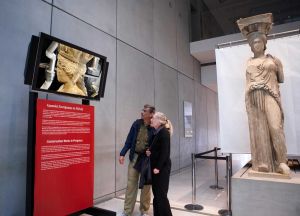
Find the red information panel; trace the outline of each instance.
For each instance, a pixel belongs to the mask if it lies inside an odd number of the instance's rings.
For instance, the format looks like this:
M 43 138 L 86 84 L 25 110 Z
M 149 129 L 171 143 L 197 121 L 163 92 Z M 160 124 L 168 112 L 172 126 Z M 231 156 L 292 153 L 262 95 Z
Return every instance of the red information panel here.
M 37 104 L 36 129 L 35 166 L 34 201 L 34 216 L 63 216 L 93 206 L 94 155 L 94 107 L 90 106 L 46 100 L 38 99 Z

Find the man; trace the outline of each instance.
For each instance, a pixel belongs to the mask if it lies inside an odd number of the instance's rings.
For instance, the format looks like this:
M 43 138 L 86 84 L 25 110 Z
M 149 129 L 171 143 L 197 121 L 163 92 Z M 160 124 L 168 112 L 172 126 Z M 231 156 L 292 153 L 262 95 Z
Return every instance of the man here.
M 137 196 L 138 188 L 138 183 L 140 174 L 134 167 L 139 154 L 145 153 L 146 148 L 151 144 L 150 141 L 153 135 L 154 129 L 150 127 L 151 119 L 155 112 L 155 107 L 147 104 L 145 104 L 141 114 L 141 119 L 136 120 L 132 125 L 126 140 L 125 144 L 120 153 L 119 163 L 124 165 L 125 155 L 129 149 L 130 151 L 129 156 L 130 162 L 128 166 L 128 176 L 127 187 L 125 196 L 124 209 L 122 216 L 131 216 L 134 209 L 135 204 Z M 150 207 L 151 193 L 151 185 L 145 185 L 141 191 L 140 200 L 140 208 L 141 216 L 147 216 L 148 211 Z

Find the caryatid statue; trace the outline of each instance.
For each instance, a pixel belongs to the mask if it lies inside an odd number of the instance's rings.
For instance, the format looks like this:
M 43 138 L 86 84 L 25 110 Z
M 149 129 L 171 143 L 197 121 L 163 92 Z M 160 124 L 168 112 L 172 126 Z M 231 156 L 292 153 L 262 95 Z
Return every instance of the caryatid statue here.
M 290 170 L 286 163 L 287 159 L 286 154 L 287 152 L 285 143 L 284 126 L 284 116 L 281 103 L 279 84 L 284 82 L 283 67 L 279 59 L 269 54 L 265 54 L 267 39 L 267 35 L 272 26 L 273 18 L 271 13 L 268 13 L 237 20 L 237 23 L 240 30 L 247 40 L 254 55 L 247 61 L 246 78 L 246 83 L 245 100 L 248 117 L 250 137 L 252 164 L 252 170 L 262 172 L 273 172 L 285 174 L 289 174 Z

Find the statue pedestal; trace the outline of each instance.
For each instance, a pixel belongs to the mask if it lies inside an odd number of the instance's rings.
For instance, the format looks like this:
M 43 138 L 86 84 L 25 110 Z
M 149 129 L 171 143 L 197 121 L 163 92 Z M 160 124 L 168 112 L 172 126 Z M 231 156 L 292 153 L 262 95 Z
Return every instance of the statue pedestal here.
M 291 175 L 276 173 L 268 173 L 255 171 L 250 168 L 249 169 L 248 171 L 247 169 L 247 173 L 248 177 L 257 177 L 261 178 L 278 179 L 291 179 Z
M 291 171 L 290 178 L 280 178 L 265 176 L 253 175 L 253 171 L 248 167 L 244 167 L 235 174 L 232 178 L 232 216 L 281 216 L 285 215 L 290 216 L 300 216 L 300 173 L 295 173 Z

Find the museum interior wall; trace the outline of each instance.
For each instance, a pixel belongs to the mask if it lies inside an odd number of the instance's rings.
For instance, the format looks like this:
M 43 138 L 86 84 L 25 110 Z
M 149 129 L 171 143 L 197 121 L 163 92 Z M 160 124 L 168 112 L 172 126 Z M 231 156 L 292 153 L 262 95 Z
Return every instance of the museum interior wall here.
M 95 108 L 95 159 L 94 200 L 98 201 L 109 196 L 113 196 L 125 188 L 126 178 L 126 166 L 118 165 L 118 158 L 119 152 L 122 147 L 132 121 L 139 117 L 141 109 L 144 103 L 154 104 L 159 111 L 165 112 L 174 125 L 174 133 L 171 144 L 172 169 L 173 173 L 191 164 L 190 153 L 204 151 L 218 145 L 218 118 L 217 93 L 200 84 L 200 63 L 190 55 L 189 46 L 189 6 L 186 0 L 88 0 L 84 1 L 76 0 L 1 0 L 0 4 L 1 54 L 1 80 L 0 103 L 1 107 L 0 138 L 1 147 L 0 156 L 0 215 L 23 215 L 25 211 L 26 181 L 27 127 L 28 100 L 30 88 L 24 84 L 24 72 L 28 46 L 32 35 L 38 35 L 40 31 L 106 56 L 110 64 L 106 84 L 105 97 L 98 102 L 90 102 Z M 192 138 L 184 138 L 183 115 L 183 101 L 190 101 L 193 105 L 193 118 L 192 122 L 194 133 Z M 50 94 L 39 93 L 39 97 L 69 102 L 80 103 L 82 100 Z

